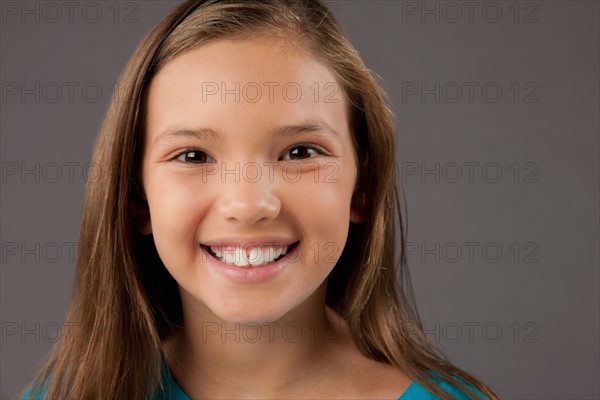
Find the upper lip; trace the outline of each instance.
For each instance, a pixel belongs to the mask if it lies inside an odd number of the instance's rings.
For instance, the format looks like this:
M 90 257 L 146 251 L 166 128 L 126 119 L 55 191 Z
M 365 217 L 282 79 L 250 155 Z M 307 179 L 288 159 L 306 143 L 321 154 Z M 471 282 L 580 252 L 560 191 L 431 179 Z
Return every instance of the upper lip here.
M 199 244 L 206 246 L 211 246 L 219 248 L 228 247 L 240 247 L 244 248 L 253 247 L 266 247 L 270 246 L 277 247 L 286 247 L 298 241 L 296 240 L 279 236 L 268 236 L 270 237 L 250 238 L 243 238 L 227 237 L 219 238 L 203 241 Z

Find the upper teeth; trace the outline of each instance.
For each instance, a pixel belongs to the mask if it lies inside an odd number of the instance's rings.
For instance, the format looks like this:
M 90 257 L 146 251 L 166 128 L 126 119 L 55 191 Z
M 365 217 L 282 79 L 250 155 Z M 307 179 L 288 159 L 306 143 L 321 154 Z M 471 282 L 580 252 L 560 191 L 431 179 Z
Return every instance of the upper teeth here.
M 221 250 L 218 247 L 210 246 L 211 251 L 219 258 L 221 262 L 228 264 L 235 265 L 239 267 L 256 266 L 273 262 L 277 257 L 287 254 L 288 246 L 268 246 L 263 248 L 253 247 L 248 253 L 245 248 L 238 246 Z

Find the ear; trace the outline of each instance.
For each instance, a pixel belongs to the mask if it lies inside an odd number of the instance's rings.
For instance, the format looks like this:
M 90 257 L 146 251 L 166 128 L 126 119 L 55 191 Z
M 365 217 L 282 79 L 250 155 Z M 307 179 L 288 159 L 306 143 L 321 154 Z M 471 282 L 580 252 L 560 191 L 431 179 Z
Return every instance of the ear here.
M 144 188 L 143 189 L 141 170 L 137 174 L 135 182 L 135 191 L 133 195 L 132 217 L 134 221 L 135 227 L 138 232 L 143 235 L 148 235 L 152 234 L 152 228 L 150 211 Z
M 366 195 L 361 189 L 357 189 L 353 194 L 351 202 L 350 221 L 354 223 L 361 223 L 363 219 L 364 209 L 366 199 Z
M 360 165 L 360 168 L 358 172 L 357 181 L 353 195 L 351 200 L 350 221 L 354 223 L 361 223 L 363 220 L 365 205 L 366 203 L 365 182 L 364 182 L 367 171 L 368 161 L 368 154 L 366 154 Z
M 142 199 L 135 201 L 132 214 L 136 229 L 140 234 L 144 235 L 148 235 L 152 234 L 152 230 L 151 217 L 148 204 L 145 198 L 145 196 L 141 195 Z

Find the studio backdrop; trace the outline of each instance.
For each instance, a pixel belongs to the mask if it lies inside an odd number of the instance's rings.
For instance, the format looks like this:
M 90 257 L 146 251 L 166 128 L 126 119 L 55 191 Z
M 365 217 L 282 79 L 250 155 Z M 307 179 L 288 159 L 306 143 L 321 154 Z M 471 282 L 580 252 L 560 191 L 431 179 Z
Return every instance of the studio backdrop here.
M 600 399 L 599 336 L 599 1 L 374 1 L 344 0 L 326 2 L 344 26 L 365 61 L 389 95 L 395 116 L 398 136 L 398 176 L 405 198 L 408 227 L 407 252 L 418 308 L 428 335 L 455 364 L 481 379 L 507 399 Z M 72 288 L 82 198 L 86 181 L 97 177 L 102 167 L 89 162 L 93 143 L 111 97 L 125 88 L 116 85 L 117 78 L 139 41 L 178 1 L 1 1 L 1 117 L 1 366 L 0 399 L 13 398 L 49 349 L 71 327 L 63 320 Z

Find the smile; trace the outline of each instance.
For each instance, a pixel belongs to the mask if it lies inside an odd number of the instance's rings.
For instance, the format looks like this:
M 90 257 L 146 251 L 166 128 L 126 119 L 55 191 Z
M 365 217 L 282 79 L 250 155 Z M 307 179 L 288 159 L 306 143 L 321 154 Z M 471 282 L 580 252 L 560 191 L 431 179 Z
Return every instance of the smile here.
M 225 264 L 238 267 L 258 267 L 274 263 L 281 259 L 298 245 L 299 241 L 286 245 L 280 245 L 276 244 L 260 246 L 251 244 L 243 246 L 239 244 L 212 245 L 200 244 L 211 256 Z

